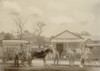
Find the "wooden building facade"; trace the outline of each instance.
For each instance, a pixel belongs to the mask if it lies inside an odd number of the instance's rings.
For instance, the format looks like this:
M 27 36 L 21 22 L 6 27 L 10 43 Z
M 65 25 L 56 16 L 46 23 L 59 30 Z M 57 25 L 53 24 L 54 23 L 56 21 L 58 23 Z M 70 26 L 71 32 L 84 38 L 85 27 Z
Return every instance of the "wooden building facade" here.
M 60 55 L 65 51 L 71 50 L 72 49 L 77 51 L 78 53 L 79 51 L 79 49 L 83 46 L 80 44 L 83 44 L 83 38 L 80 36 L 74 33 L 67 30 L 64 31 L 59 34 L 55 36 L 51 39 L 51 42 L 54 48 L 57 48 L 58 52 L 59 50 Z

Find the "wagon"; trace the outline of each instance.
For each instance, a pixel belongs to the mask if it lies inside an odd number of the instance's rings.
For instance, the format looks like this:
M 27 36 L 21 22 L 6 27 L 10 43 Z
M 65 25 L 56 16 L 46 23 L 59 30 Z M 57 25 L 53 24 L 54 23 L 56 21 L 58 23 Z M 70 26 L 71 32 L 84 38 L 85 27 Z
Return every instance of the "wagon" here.
M 2 41 L 3 47 L 3 61 L 5 62 L 9 60 L 12 61 L 10 60 L 14 60 L 14 58 L 17 50 L 19 52 L 23 49 L 26 51 L 28 50 L 29 44 L 28 46 L 29 42 L 28 41 L 22 40 L 4 40 Z M 22 47 L 21 45 L 23 45 L 23 48 Z

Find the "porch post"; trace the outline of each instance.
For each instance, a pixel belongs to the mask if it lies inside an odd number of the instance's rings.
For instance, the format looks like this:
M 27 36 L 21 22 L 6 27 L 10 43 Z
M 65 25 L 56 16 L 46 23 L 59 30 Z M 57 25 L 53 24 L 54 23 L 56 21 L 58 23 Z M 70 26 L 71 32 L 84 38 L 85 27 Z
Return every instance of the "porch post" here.
M 69 49 L 68 45 L 68 41 L 67 43 L 67 48 L 65 49 Z

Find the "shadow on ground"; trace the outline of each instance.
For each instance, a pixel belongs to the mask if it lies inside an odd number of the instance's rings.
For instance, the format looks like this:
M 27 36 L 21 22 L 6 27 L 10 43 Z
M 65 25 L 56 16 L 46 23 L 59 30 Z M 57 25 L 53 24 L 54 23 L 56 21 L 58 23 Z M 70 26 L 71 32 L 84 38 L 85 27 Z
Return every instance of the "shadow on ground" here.
M 93 71 L 92 67 L 86 67 L 80 68 L 81 67 L 76 67 L 62 66 L 54 66 L 56 67 L 52 66 L 48 66 L 50 67 L 6 67 L 5 66 L 4 71 Z

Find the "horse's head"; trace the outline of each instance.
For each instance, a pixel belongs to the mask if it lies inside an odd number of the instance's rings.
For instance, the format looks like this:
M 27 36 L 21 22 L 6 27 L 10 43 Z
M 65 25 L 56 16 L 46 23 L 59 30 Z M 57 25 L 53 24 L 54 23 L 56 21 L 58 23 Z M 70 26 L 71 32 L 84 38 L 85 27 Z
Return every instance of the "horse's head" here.
M 53 50 L 49 48 L 45 50 L 46 53 L 50 53 L 48 52 L 53 53 Z

